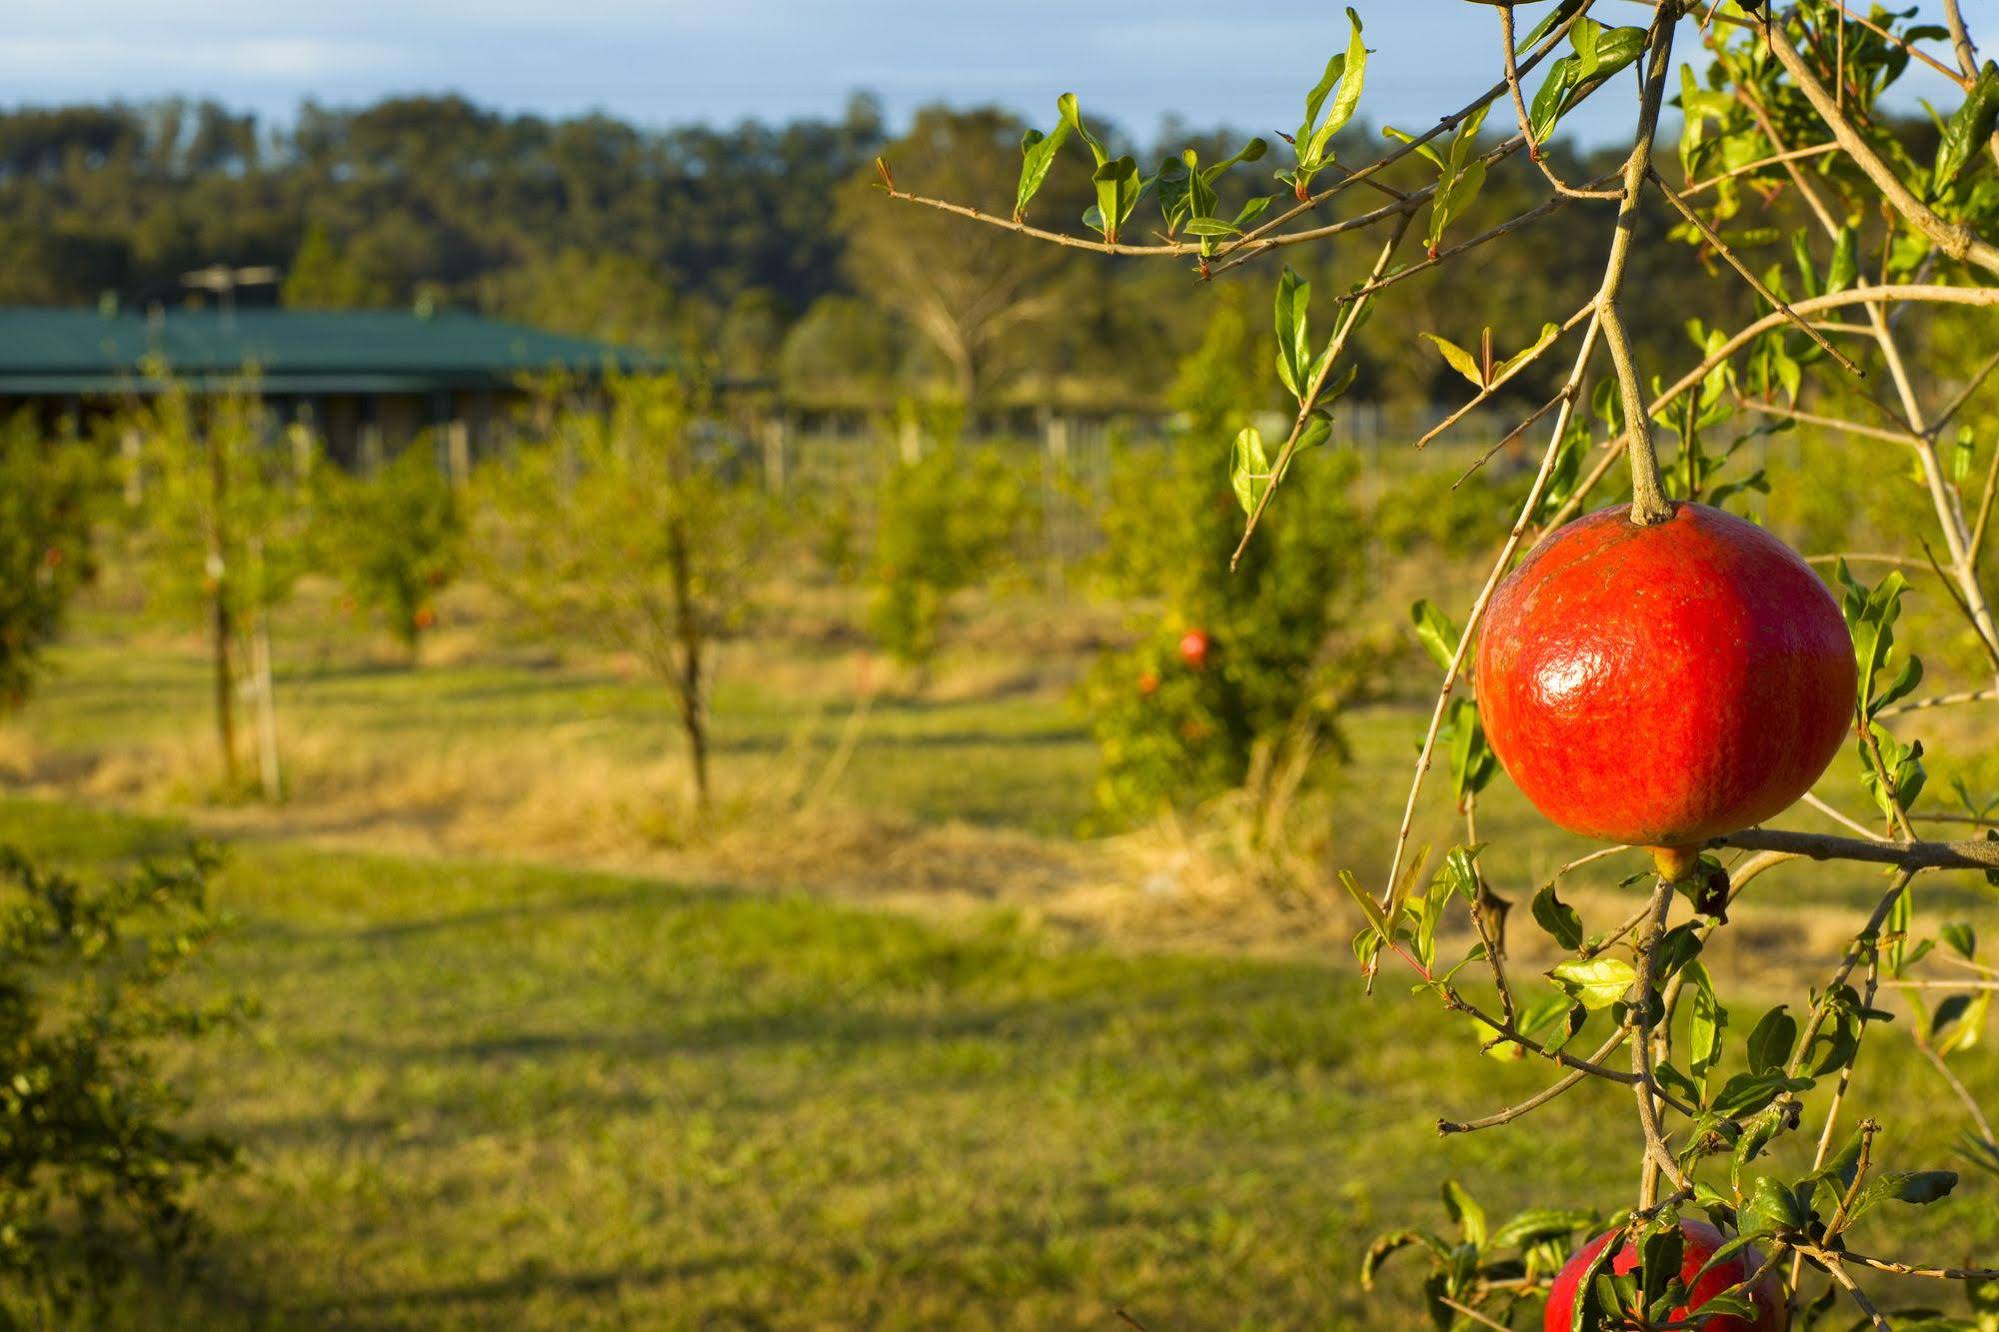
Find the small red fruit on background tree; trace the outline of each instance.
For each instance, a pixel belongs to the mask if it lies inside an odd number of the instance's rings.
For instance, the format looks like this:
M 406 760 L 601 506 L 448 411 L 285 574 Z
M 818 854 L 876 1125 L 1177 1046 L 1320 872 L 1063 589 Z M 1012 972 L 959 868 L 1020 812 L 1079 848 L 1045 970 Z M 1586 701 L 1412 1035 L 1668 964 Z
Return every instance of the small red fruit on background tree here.
M 1678 1323 L 1734 1292 L 1731 1308 L 1737 1300 L 1749 1310 L 1748 1314 L 1716 1313 L 1702 1325 L 1703 1332 L 1784 1332 L 1790 1323 L 1781 1287 L 1773 1272 L 1765 1270 L 1764 1257 L 1752 1246 L 1742 1246 L 1708 1266 L 1726 1240 L 1714 1226 L 1684 1218 L 1679 1227 L 1680 1259 L 1678 1269 L 1684 1301 L 1671 1307 L 1664 1321 Z M 1556 1276 L 1544 1314 L 1544 1332 L 1570 1332 L 1576 1301 L 1585 1281 L 1607 1271 L 1614 1277 L 1627 1277 L 1640 1269 L 1640 1251 L 1627 1241 L 1610 1262 L 1600 1258 L 1617 1234 L 1613 1232 L 1601 1235 L 1578 1251 Z M 1674 1238 L 1669 1231 L 1657 1251 L 1662 1261 L 1656 1265 L 1670 1271 Z
M 1208 661 L 1211 649 L 1211 642 L 1207 633 L 1200 629 L 1190 629 L 1179 639 L 1178 652 L 1183 662 L 1192 670 L 1199 671 L 1204 669 Z
M 1764 530 L 1720 509 L 1688 502 L 1663 523 L 1636 525 L 1623 505 L 1599 511 L 1551 534 L 1500 584 L 1488 608 L 1477 657 L 1478 701 L 1486 735 L 1509 777 L 1546 817 L 1571 832 L 1602 841 L 1653 848 L 1662 872 L 1678 881 L 1707 840 L 1751 826 L 1787 809 L 1817 781 L 1851 729 L 1856 672 L 1852 641 L 1838 605 L 1806 562 Z

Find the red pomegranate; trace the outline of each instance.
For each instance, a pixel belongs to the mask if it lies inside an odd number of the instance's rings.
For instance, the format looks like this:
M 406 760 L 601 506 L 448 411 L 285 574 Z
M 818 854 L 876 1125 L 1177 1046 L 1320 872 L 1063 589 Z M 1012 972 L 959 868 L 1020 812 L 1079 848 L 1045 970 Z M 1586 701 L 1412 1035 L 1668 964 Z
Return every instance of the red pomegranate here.
M 1179 639 L 1178 650 L 1183 661 L 1189 668 L 1198 671 L 1203 669 L 1207 661 L 1211 646 L 1210 637 L 1201 629 L 1190 629 Z
M 1681 1278 L 1688 1286 L 1688 1302 L 1670 1312 L 1669 1319 L 1681 1320 L 1725 1290 L 1748 1278 L 1763 1266 L 1763 1257 L 1751 1246 L 1737 1251 L 1703 1275 L 1696 1277 L 1725 1238 L 1711 1224 L 1684 1218 L 1680 1224 L 1684 1239 Z M 1703 1332 L 1785 1332 L 1789 1323 L 1789 1309 L 1775 1273 L 1767 1273 L 1747 1294 L 1758 1313 L 1753 1321 L 1734 1315 L 1720 1315 L 1708 1321 Z M 1569 1332 L 1582 1275 L 1613 1236 L 1608 1234 L 1591 1241 L 1570 1258 L 1555 1279 L 1544 1317 L 1544 1332 Z M 1639 1266 L 1639 1250 L 1628 1242 L 1609 1265 L 1614 1275 L 1626 1275 Z
M 1478 704 L 1490 743 L 1512 780 L 1544 815 L 1567 830 L 1592 838 L 1654 848 L 1662 870 L 1678 878 L 1704 841 L 1767 820 L 1806 793 L 1841 746 L 1852 725 L 1856 672 L 1853 648 L 1840 609 L 1816 574 L 1790 549 L 1756 525 L 1710 506 L 1679 502 L 1670 519 L 1647 527 L 1632 523 L 1624 506 L 1598 511 L 1551 533 L 1497 588 L 1485 618 L 1476 665 Z

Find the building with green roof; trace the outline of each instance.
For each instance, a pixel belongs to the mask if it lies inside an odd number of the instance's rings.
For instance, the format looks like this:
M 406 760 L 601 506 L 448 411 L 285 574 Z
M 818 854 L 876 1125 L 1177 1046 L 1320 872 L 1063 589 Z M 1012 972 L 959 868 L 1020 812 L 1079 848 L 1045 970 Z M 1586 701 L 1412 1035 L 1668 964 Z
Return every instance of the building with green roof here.
M 248 309 L 180 309 L 134 312 L 105 309 L 0 308 L 0 413 L 30 408 L 51 422 L 83 419 L 160 390 L 151 366 L 164 365 L 174 379 L 201 395 L 255 386 L 278 420 L 314 430 L 334 458 L 351 464 L 399 447 L 428 427 L 451 433 L 455 447 L 471 447 L 501 427 L 529 377 L 556 371 L 592 380 L 608 372 L 666 368 L 659 358 L 625 348 L 462 313 Z

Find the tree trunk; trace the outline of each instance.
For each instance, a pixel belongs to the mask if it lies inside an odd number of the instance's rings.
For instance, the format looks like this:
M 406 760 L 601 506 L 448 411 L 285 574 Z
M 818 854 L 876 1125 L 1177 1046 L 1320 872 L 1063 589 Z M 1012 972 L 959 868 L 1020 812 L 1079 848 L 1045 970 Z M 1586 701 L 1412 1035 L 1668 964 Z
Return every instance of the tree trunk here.
M 260 776 L 265 799 L 273 804 L 282 799 L 283 787 L 274 692 L 274 681 L 268 612 L 259 608 L 255 618 L 252 642 L 252 667 L 257 706 Z
M 690 548 L 684 515 L 676 513 L 669 517 L 669 550 L 677 647 L 677 676 L 674 682 L 683 726 L 689 749 L 697 809 L 705 815 L 710 805 L 710 790 L 705 709 L 702 694 L 703 636 L 694 598 Z
M 228 472 L 223 450 L 212 432 L 206 441 L 210 465 L 211 505 L 207 575 L 211 589 L 211 621 L 216 722 L 226 785 L 233 791 L 240 779 L 235 732 L 235 685 L 232 658 L 233 627 L 228 585 L 226 513 L 228 494 Z

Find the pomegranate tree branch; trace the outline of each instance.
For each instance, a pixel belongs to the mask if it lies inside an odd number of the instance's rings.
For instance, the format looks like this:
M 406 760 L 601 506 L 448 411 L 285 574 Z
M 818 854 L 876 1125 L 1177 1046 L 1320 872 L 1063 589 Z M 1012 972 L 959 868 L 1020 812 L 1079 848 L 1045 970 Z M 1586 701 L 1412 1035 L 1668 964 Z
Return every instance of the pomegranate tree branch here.
M 1341 192 L 1368 179 L 1418 150 L 1423 145 L 1445 133 L 1452 131 L 1469 116 L 1507 92 L 1504 79 L 1433 126 L 1362 169 L 1344 176 L 1335 184 L 1262 223 L 1234 242 L 1218 247 L 1218 255 L 1226 256 L 1244 245 L 1264 238 L 1298 217 L 1315 209 Z M 1536 67 L 1566 38 L 1574 25 L 1586 16 L 1594 0 L 1587 1 L 1546 36 L 1542 42 L 1519 66 L 1518 73 L 1523 75 Z M 1526 144 L 1522 137 L 1510 142 L 1515 149 Z
M 1591 187 L 1579 188 L 1570 186 L 1547 162 L 1533 134 L 1532 121 L 1527 109 L 1521 86 L 1516 45 L 1514 12 L 1512 5 L 1502 5 L 1498 7 L 1502 38 L 1502 47 L 1506 85 L 1522 135 L 1526 141 L 1530 159 L 1540 170 L 1559 197 L 1612 200 L 1620 198 L 1619 191 Z
M 1968 870 L 1982 872 L 1999 868 L 1999 842 L 1975 840 L 1945 842 L 1927 841 L 1883 842 L 1838 836 L 1772 829 L 1753 828 L 1709 841 L 1708 846 L 1780 852 L 1820 861 L 1839 860 L 1886 865 L 1912 872 L 1928 870 Z
M 1668 1150 L 1660 1124 L 1650 1036 L 1650 1027 L 1668 1019 L 1658 1008 L 1660 1000 L 1657 978 L 1658 947 L 1673 901 L 1673 885 L 1662 875 L 1657 879 L 1648 909 L 1647 920 L 1636 946 L 1638 966 L 1632 989 L 1632 1070 L 1639 1078 L 1633 1090 L 1645 1143 L 1645 1159 L 1641 1171 L 1639 1208 L 1649 1208 L 1657 1203 L 1659 1174 L 1663 1171 L 1682 1191 L 1692 1186 Z
M 1734 271 L 1767 303 L 1773 306 L 1793 322 L 1838 364 L 1856 377 L 1865 378 L 1865 372 L 1826 338 L 1819 330 L 1801 316 L 1746 265 L 1709 223 L 1666 183 L 1656 170 L 1648 165 L 1645 173 L 1665 199 L 1691 224 Z
M 1766 19 L 1762 28 L 1768 47 L 1856 166 L 1870 178 L 1888 204 L 1948 256 L 1999 275 L 1999 250 L 1967 228 L 1946 222 L 1921 201 L 1860 134 L 1792 42 L 1781 21 Z
M 1366 300 L 1360 300 L 1348 307 L 1315 374 L 1304 387 L 1291 430 L 1271 467 L 1271 474 L 1247 520 L 1243 534 L 1230 559 L 1231 571 L 1237 566 L 1261 518 L 1279 487 L 1305 429 L 1318 405 L 1318 400 L 1335 367 L 1339 364 L 1348 340 L 1361 321 L 1366 309 Z M 1383 245 L 1371 272 L 1369 282 L 1377 281 L 1385 271 L 1412 221 L 1412 215 L 1405 213 Z
M 1551 339 L 1546 343 L 1528 352 L 1522 360 L 1489 383 L 1481 387 L 1475 395 L 1419 438 L 1412 447 L 1421 449 L 1454 426 L 1540 358 L 1558 339 Z M 1567 334 L 1595 312 L 1595 304 L 1594 300 L 1581 307 L 1562 323 L 1561 332 Z M 1549 409 L 1544 408 L 1520 428 L 1525 429 Z
M 1846 1261 L 1886 1273 L 1901 1276 L 1962 1281 L 1999 1279 L 1999 1268 L 1957 1268 L 1922 1266 L 1885 1260 L 1846 1250 L 1841 1255 Z
M 1685 186 L 1681 193 L 1683 198 L 1691 198 L 1726 181 L 1775 165 L 1782 165 L 1806 158 L 1840 151 L 1837 142 L 1828 142 L 1777 153 L 1734 168 Z
M 1440 1135 L 1446 1136 L 1477 1131 L 1510 1123 L 1561 1096 L 1592 1075 L 1589 1069 L 1576 1069 L 1545 1089 L 1526 1100 L 1482 1118 L 1465 1121 L 1439 1120 L 1437 1126 Z M 1627 1037 L 1628 1030 L 1621 1027 L 1587 1058 L 1590 1064 L 1601 1065 Z
M 1623 172 L 1622 193 L 1610 255 L 1597 299 L 1598 316 L 1615 369 L 1624 413 L 1627 456 L 1633 483 L 1632 521 L 1643 526 L 1665 521 L 1673 514 L 1665 495 L 1644 402 L 1643 383 L 1619 305 L 1631 245 L 1634 240 L 1641 190 L 1650 166 L 1681 0 L 1666 0 L 1657 9 L 1647 44 L 1649 50 L 1637 134 Z
M 1532 522 L 1553 471 L 1599 336 L 1607 337 L 1607 323 L 1615 317 L 1616 298 L 1622 283 L 1635 227 L 1635 210 L 1656 129 L 1670 47 L 1672 21 L 1660 18 L 1647 42 L 1653 53 L 1637 141 L 1623 171 L 1623 189 L 1611 251 L 1583 342 L 1562 392 L 1563 401 L 1534 481 L 1473 605 L 1448 664 L 1419 753 L 1398 830 L 1382 900 L 1390 899 L 1405 855 L 1418 800 L 1434 756 L 1443 720 L 1483 613 Z M 1632 436 L 1643 444 L 1634 460 L 1641 471 L 1649 461 L 1653 496 L 1660 511 L 1665 501 L 1642 410 Z M 1630 365 L 1628 338 L 1625 359 L 1630 373 L 1626 387 L 1637 392 L 1636 368 Z M 1677 16 L 1680 0 L 1671 0 L 1667 7 Z

